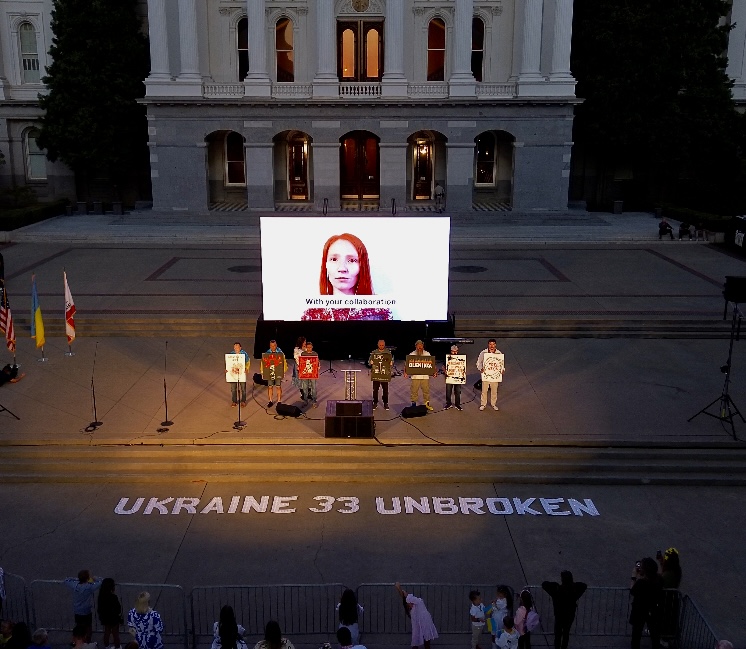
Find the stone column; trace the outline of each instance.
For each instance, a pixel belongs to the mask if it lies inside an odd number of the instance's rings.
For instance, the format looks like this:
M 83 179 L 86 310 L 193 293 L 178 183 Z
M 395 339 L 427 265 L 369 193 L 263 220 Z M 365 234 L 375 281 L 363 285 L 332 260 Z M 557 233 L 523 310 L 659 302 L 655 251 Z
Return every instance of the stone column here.
M 476 93 L 476 82 L 471 72 L 471 51 L 473 8 L 473 0 L 458 0 L 455 4 L 455 15 L 453 72 L 449 80 L 449 93 L 451 97 L 474 97 Z
M 178 0 L 179 20 L 180 58 L 180 70 L 179 79 L 201 79 L 199 68 L 197 24 L 196 7 L 196 0 Z
M 271 97 L 271 84 L 268 73 L 267 58 L 267 48 L 266 35 L 267 31 L 265 5 L 265 0 L 247 0 L 248 39 L 249 55 L 249 70 L 245 80 L 245 96 L 260 97 Z
M 475 149 L 475 142 L 447 142 L 446 147 L 446 204 L 448 212 L 457 212 L 470 211 L 472 207 L 473 174 Z
M 273 142 L 263 143 L 245 143 L 246 163 L 247 193 L 248 206 L 250 210 L 274 210 L 273 150 Z
M 319 142 L 313 141 L 312 146 L 313 158 L 314 198 L 315 209 L 319 211 L 323 209 L 324 198 L 328 199 L 328 210 L 337 211 L 340 207 L 340 142 Z
M 146 87 L 146 95 L 153 95 L 164 94 L 162 84 L 167 83 L 171 80 L 169 64 L 169 59 L 165 0 L 148 0 L 147 6 L 148 12 L 148 26 L 150 50 L 150 58 L 151 68 L 149 76 L 145 81 Z
M 543 0 L 525 0 L 524 7 L 523 35 L 520 73 L 518 81 L 518 96 L 546 94 L 542 88 L 544 79 L 541 74 L 541 57 L 543 10 Z
M 404 56 L 403 52 L 404 38 L 404 29 L 403 0 L 387 0 L 384 29 L 384 71 L 382 83 L 382 95 L 386 97 L 407 97 L 407 82 L 404 72 Z
M 392 203 L 392 199 L 396 199 L 397 212 L 403 212 L 406 206 L 407 194 L 406 179 L 407 175 L 406 170 L 407 150 L 408 146 L 405 140 L 401 142 L 381 142 L 379 149 L 380 153 L 380 167 L 381 171 L 380 182 L 380 207 L 382 211 L 390 213 Z
M 334 0 L 316 0 L 317 38 L 317 72 L 313 82 L 313 97 L 338 97 L 338 81 L 336 67 L 336 43 L 334 7 Z
M 553 44 L 550 80 L 553 86 L 553 95 L 574 96 L 575 92 L 575 81 L 572 75 L 570 67 L 573 11 L 573 0 L 556 0 L 554 29 L 553 34 Z
M 729 32 L 727 74 L 735 81 L 732 91 L 734 98 L 742 101 L 746 99 L 746 0 L 733 0 L 731 11 L 731 24 L 735 27 Z

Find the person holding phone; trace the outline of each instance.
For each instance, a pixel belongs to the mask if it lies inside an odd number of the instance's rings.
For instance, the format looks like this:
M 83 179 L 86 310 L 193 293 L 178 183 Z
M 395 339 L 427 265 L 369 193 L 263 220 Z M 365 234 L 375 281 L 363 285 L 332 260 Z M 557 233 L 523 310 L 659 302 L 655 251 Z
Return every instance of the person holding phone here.
M 650 635 L 651 643 L 651 649 L 660 649 L 661 626 L 660 622 L 659 605 L 663 590 L 661 577 L 658 573 L 658 566 L 655 560 L 649 556 L 636 563 L 631 579 L 630 595 L 633 596 L 629 621 L 632 627 L 631 649 L 639 649 L 644 628 L 647 624 Z

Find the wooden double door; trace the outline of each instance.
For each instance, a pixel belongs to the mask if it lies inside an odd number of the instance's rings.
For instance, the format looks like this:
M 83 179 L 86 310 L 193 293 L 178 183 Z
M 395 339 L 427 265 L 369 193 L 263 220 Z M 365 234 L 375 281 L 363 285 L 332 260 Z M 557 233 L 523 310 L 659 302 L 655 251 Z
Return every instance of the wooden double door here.
M 380 170 L 379 139 L 371 133 L 363 131 L 357 131 L 344 136 L 341 141 L 340 154 L 340 181 L 341 199 L 346 200 L 378 200 L 380 196 Z

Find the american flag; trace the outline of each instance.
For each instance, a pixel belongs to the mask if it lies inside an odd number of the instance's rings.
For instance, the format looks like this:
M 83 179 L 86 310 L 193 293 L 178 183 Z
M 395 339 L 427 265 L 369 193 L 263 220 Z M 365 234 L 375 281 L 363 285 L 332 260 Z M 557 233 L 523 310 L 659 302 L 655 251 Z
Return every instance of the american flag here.
M 7 348 L 13 353 L 15 353 L 16 347 L 16 341 L 11 312 L 5 288 L 4 281 L 0 279 L 0 332 L 4 334 Z

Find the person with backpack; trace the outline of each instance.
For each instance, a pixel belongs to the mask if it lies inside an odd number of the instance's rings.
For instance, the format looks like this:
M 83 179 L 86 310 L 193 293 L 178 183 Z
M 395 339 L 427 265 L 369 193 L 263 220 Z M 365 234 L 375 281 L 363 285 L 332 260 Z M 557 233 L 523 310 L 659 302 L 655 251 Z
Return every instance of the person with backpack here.
M 539 616 L 534 607 L 533 599 L 529 590 L 525 589 L 519 594 L 520 605 L 516 612 L 514 621 L 515 626 L 519 633 L 519 649 L 531 649 L 530 633 L 539 627 L 540 621 Z
M 574 582 L 572 573 L 568 571 L 561 571 L 561 583 L 546 581 L 542 582 L 542 589 L 548 593 L 552 599 L 555 619 L 554 628 L 554 649 L 568 649 L 570 629 L 575 619 L 578 599 L 583 595 L 587 588 L 587 584 L 580 582 Z

